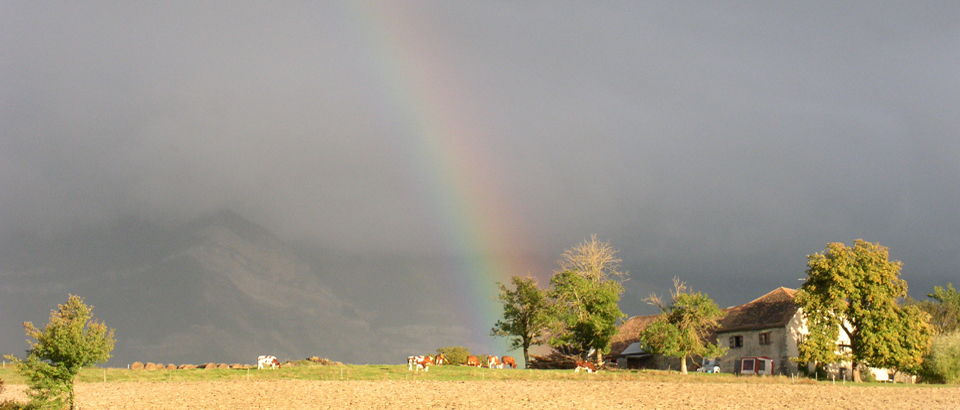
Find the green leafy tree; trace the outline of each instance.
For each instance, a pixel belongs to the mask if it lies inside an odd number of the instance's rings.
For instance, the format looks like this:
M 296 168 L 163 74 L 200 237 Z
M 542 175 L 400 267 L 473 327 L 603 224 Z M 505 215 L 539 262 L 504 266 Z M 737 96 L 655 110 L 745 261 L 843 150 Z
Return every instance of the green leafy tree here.
M 920 309 L 900 306 L 897 301 L 906 295 L 907 283 L 899 278 L 901 262 L 889 260 L 889 252 L 886 247 L 858 239 L 852 248 L 842 243 L 829 243 L 824 252 L 808 256 L 807 279 L 796 295 L 796 304 L 803 309 L 810 335 L 800 344 L 798 362 L 818 361 L 824 363 L 852 360 L 854 379 L 859 382 L 859 371 L 862 364 L 906 370 L 913 369 L 922 361 L 922 356 L 929 344 L 932 332 L 927 322 L 927 316 Z M 850 339 L 850 345 L 839 349 L 836 342 L 841 331 Z
M 935 301 L 925 306 L 920 306 L 931 315 L 931 322 L 937 334 L 950 334 L 960 331 L 960 294 L 953 288 L 952 283 L 948 283 L 947 288 L 936 286 L 934 288 L 934 292 L 926 295 Z
M 596 353 L 596 361 L 598 365 L 602 363 L 602 355 L 609 352 L 611 341 L 618 331 L 616 326 L 617 320 L 626 317 L 618 307 L 619 295 L 624 291 L 621 284 L 615 281 L 594 281 L 575 272 L 567 271 L 555 274 L 551 281 L 553 288 L 550 293 L 555 302 L 551 308 L 555 320 L 549 344 L 564 351 L 575 352 L 583 356 L 592 351 Z
M 669 304 L 656 295 L 652 295 L 645 301 L 661 309 L 661 316 L 641 332 L 640 338 L 649 353 L 681 358 L 681 373 L 687 374 L 687 358 L 694 356 L 705 358 L 721 357 L 728 350 L 717 343 L 710 343 L 709 339 L 712 332 L 719 324 L 724 315 L 721 309 L 706 294 L 689 291 L 685 284 L 675 277 L 671 301 Z
M 551 315 L 554 319 L 548 343 L 557 349 L 584 355 L 592 351 L 596 352 L 596 364 L 602 364 L 602 356 L 610 351 L 610 342 L 617 332 L 616 321 L 627 316 L 619 309 L 618 303 L 624 287 L 620 283 L 628 274 L 620 270 L 620 260 L 616 255 L 616 250 L 607 242 L 600 241 L 593 234 L 590 239 L 586 240 L 563 253 L 559 262 L 560 268 L 551 279 L 552 290 L 547 293 L 552 300 Z
M 510 343 L 509 350 L 522 348 L 525 363 L 529 363 L 529 347 L 543 343 L 541 338 L 550 322 L 549 309 L 549 302 L 545 291 L 540 290 L 535 279 L 531 277 L 523 278 L 514 275 L 511 279 L 513 290 L 498 282 L 499 290 L 498 300 L 503 306 L 503 319 L 497 321 L 491 331 L 491 336 L 508 337 Z
M 57 310 L 51 311 L 49 323 L 41 329 L 28 322 L 23 323 L 27 336 L 37 340 L 30 343 L 26 359 L 22 360 L 10 356 L 6 358 L 13 360 L 17 372 L 27 378 L 30 387 L 28 393 L 32 406 L 40 408 L 60 409 L 68 405 L 70 409 L 74 409 L 74 381 L 82 367 L 104 362 L 108 360 L 115 343 L 114 330 L 107 328 L 105 324 L 93 320 L 92 307 L 88 307 L 79 296 L 70 295 L 67 304 L 59 305 Z
M 960 384 L 960 331 L 956 332 L 940 334 L 934 337 L 933 343 L 925 356 L 922 365 L 922 369 L 920 373 L 925 381 L 939 383 Z
M 469 348 L 458 346 L 453 346 L 436 349 L 437 355 L 443 354 L 448 365 L 460 365 L 465 364 L 470 353 Z

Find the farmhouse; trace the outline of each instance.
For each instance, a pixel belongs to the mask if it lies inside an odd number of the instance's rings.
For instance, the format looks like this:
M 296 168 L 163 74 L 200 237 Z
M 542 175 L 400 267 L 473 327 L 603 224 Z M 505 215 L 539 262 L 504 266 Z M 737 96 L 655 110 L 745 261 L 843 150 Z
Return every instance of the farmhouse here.
M 725 309 L 726 316 L 722 319 L 716 334 L 718 342 L 728 347 L 728 353 L 720 359 L 720 371 L 725 373 L 758 374 L 796 374 L 799 366 L 788 359 L 799 356 L 798 345 L 807 331 L 801 310 L 797 307 L 794 301 L 796 290 L 780 287 L 749 303 Z
M 798 365 L 788 360 L 798 355 L 798 344 L 807 332 L 801 312 L 794 302 L 796 290 L 780 287 L 746 304 L 723 309 L 725 315 L 711 340 L 716 340 L 728 347 L 728 353 L 719 360 L 720 371 L 726 373 L 761 374 L 797 374 Z M 679 369 L 679 359 L 652 355 L 644 351 L 639 340 L 639 333 L 660 315 L 632 317 L 620 326 L 620 332 L 613 340 L 609 358 L 616 361 L 618 367 L 629 368 Z M 691 361 L 687 366 L 694 369 L 698 366 Z

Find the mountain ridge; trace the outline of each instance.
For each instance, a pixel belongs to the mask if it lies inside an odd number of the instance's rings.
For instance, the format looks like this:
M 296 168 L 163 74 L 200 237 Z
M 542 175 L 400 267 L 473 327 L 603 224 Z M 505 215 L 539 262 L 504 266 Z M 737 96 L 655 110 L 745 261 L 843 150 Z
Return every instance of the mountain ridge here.
M 117 342 L 113 357 L 106 365 L 120 367 L 135 361 L 173 363 L 252 363 L 259 354 L 272 354 L 284 360 L 320 356 L 348 363 L 401 363 L 407 355 L 428 353 L 445 346 L 464 346 L 480 353 L 505 350 L 502 340 L 489 338 L 488 329 L 468 329 L 462 320 L 469 315 L 450 275 L 483 266 L 482 258 L 372 254 L 358 255 L 291 246 L 263 227 L 231 211 L 224 210 L 176 224 L 165 225 L 133 217 L 121 217 L 108 223 L 84 227 L 52 238 L 0 232 L 0 353 L 21 354 L 26 347 L 21 321 L 46 324 L 50 310 L 66 300 L 68 294 L 80 295 L 92 307 L 97 318 L 116 330 Z
M 142 220 L 122 219 L 105 229 L 86 228 L 50 241 L 34 240 L 17 255 L 5 254 L 0 265 L 3 317 L 29 316 L 36 324 L 47 322 L 35 314 L 42 304 L 47 312 L 66 299 L 66 293 L 79 294 L 95 307 L 95 316 L 117 330 L 117 345 L 112 363 L 138 360 L 163 362 L 238 361 L 265 353 L 293 357 L 324 354 L 354 361 L 346 348 L 356 343 L 341 343 L 318 330 L 338 328 L 345 339 L 365 339 L 370 328 L 357 314 L 346 318 L 341 312 L 354 310 L 318 280 L 307 261 L 265 229 L 230 211 L 222 211 L 195 219 L 168 231 Z M 4 347 L 13 344 L 9 320 L 3 320 Z

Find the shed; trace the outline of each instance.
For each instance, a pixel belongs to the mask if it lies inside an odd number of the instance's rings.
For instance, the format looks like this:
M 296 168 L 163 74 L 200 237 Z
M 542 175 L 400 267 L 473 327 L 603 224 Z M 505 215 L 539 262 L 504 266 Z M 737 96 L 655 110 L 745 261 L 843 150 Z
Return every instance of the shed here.
M 773 375 L 774 363 L 772 358 L 761 356 L 757 357 L 742 357 L 739 361 L 737 368 L 737 373 L 748 375 L 752 374 L 755 375 Z

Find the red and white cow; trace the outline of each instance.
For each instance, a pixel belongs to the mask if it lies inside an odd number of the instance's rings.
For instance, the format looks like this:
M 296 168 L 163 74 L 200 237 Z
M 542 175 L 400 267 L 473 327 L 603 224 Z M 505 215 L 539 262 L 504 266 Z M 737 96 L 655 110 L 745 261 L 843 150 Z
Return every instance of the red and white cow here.
M 470 355 L 467 359 L 466 364 L 468 366 L 481 367 L 481 364 L 478 358 L 475 356 Z
M 501 369 L 503 368 L 503 364 L 499 359 L 498 357 L 494 355 L 490 355 L 487 359 L 488 363 L 488 367 L 492 369 L 497 368 Z
M 430 365 L 434 365 L 434 358 L 428 355 L 426 356 L 419 356 L 419 360 L 416 362 L 416 366 L 415 370 L 419 371 L 421 369 L 428 371 Z
M 502 360 L 503 365 L 511 367 L 512 369 L 516 369 L 517 367 L 516 362 L 514 358 L 510 356 L 504 356 L 503 355 Z
M 441 353 L 436 356 L 436 365 L 441 366 L 439 365 L 444 365 L 446 364 L 446 360 L 445 356 Z
M 414 370 L 418 371 L 422 369 L 427 372 L 429 366 L 434 364 L 434 358 L 430 356 L 408 356 L 408 370 Z
M 594 364 L 590 362 L 584 361 L 576 361 L 576 365 L 575 372 L 579 372 L 580 370 L 584 370 L 588 373 L 592 373 L 596 372 L 596 368 Z
M 281 367 L 280 363 L 276 357 L 269 355 L 262 355 L 258 357 L 258 369 L 262 369 L 267 365 L 274 369 Z

